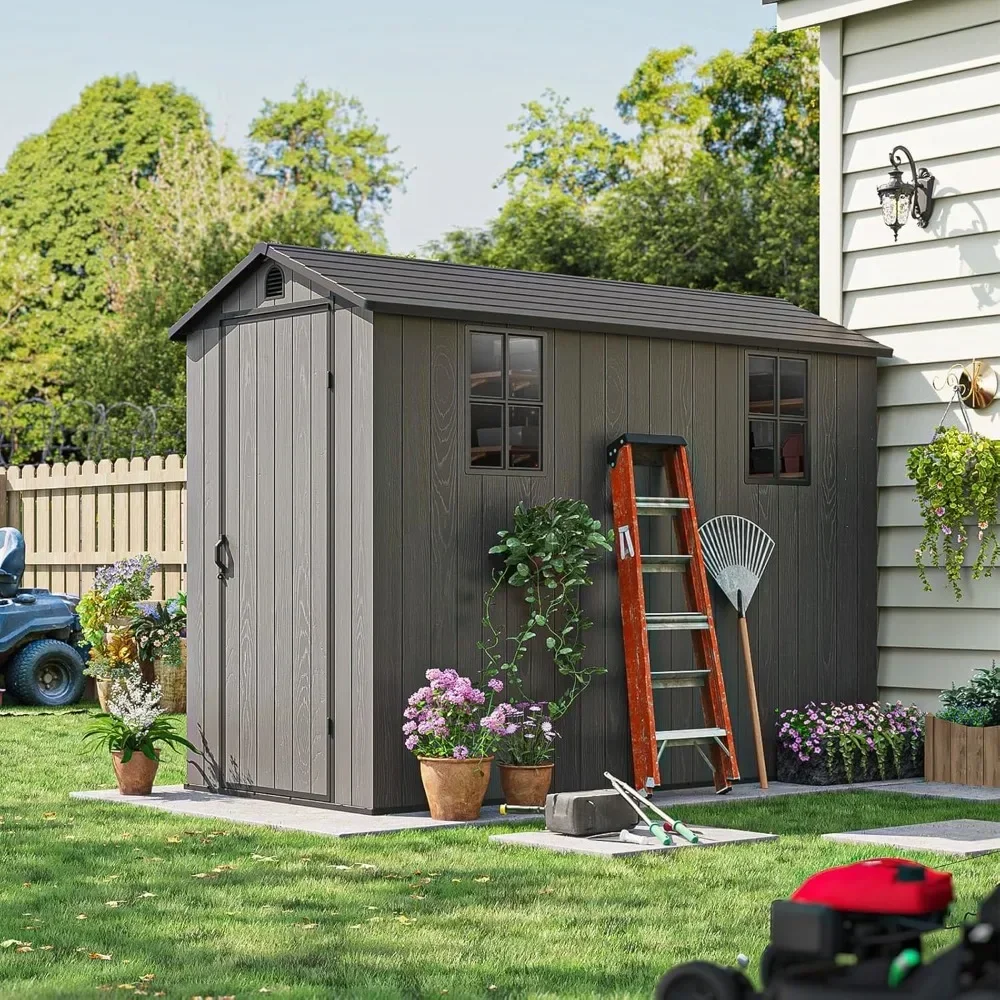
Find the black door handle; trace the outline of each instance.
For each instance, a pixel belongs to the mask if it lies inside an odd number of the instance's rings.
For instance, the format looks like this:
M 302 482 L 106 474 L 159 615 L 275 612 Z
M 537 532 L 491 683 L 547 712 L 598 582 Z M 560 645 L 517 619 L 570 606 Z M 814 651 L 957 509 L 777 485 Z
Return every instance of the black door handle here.
M 219 538 L 215 546 L 214 555 L 215 564 L 219 570 L 218 579 L 223 580 L 228 567 L 223 558 L 224 550 L 227 544 L 226 536 L 223 533 Z

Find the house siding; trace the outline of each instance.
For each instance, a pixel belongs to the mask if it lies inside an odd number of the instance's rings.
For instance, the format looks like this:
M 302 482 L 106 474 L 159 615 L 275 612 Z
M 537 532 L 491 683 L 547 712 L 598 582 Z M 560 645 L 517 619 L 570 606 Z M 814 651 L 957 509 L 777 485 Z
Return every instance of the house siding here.
M 941 689 L 967 680 L 971 671 L 1000 654 L 1000 577 L 971 583 L 958 606 L 940 571 L 932 571 L 933 592 L 922 590 L 914 566 L 914 553 L 922 534 L 919 512 L 904 466 L 909 448 L 929 441 L 948 401 L 944 377 L 952 365 L 977 358 L 1000 364 L 1000 7 L 995 0 L 913 0 L 821 25 L 821 315 L 893 348 L 893 358 L 878 362 L 878 530 L 879 684 L 882 698 L 909 700 L 934 709 Z M 927 230 L 910 221 L 900 232 L 897 244 L 881 219 L 876 188 L 886 177 L 889 151 L 901 143 L 937 178 L 936 205 Z M 969 414 L 973 428 L 994 437 L 1000 435 L 1000 405 Z
M 465 378 L 467 328 L 478 323 L 377 313 L 374 317 L 374 605 L 378 626 L 373 632 L 375 810 L 420 806 L 423 800 L 417 763 L 402 746 L 401 713 L 407 696 L 421 684 L 427 667 L 454 667 L 475 677 L 481 664 L 482 598 L 490 583 L 489 549 L 519 501 L 537 505 L 554 496 L 582 498 L 607 529 L 612 525 L 605 445 L 623 432 L 684 435 L 689 444 L 699 519 L 732 512 L 754 519 L 778 541 L 776 551 L 748 613 L 768 755 L 774 748 L 773 710 L 816 700 L 855 700 L 875 697 L 875 358 L 795 353 L 809 359 L 810 485 L 757 486 L 745 483 L 746 353 L 767 345 L 728 345 L 581 331 L 543 330 L 546 420 L 542 475 L 482 474 L 466 469 Z M 624 776 L 631 772 L 618 589 L 613 555 L 592 564 L 593 586 L 582 589 L 582 606 L 596 624 L 585 635 L 587 664 L 608 667 L 563 719 L 555 775 L 555 789 L 600 787 L 605 768 Z M 734 611 L 713 587 L 721 655 L 743 780 L 755 778 L 752 737 Z M 657 718 L 666 729 L 703 725 L 696 691 L 657 692 Z M 651 633 L 651 653 L 658 670 L 693 667 L 689 634 Z M 681 749 L 664 754 L 664 784 L 705 784 L 709 771 L 692 750 Z M 528 690 L 537 698 L 553 698 L 562 689 L 550 660 L 538 649 L 527 657 Z M 646 583 L 648 609 L 666 611 L 684 608 L 681 580 L 655 573 Z M 524 608 L 518 591 L 501 593 L 494 620 L 509 633 L 519 625 Z M 647 552 L 672 552 L 670 519 L 652 518 L 641 543 Z M 639 492 L 664 492 L 641 467 L 636 473 Z M 501 795 L 494 775 L 490 798 Z

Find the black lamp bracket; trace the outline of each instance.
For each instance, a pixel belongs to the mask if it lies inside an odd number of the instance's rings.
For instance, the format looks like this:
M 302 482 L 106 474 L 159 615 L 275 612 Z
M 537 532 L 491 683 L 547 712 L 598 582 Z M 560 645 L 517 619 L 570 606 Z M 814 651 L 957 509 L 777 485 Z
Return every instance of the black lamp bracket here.
M 919 228 L 926 228 L 929 222 L 933 210 L 935 179 L 925 167 L 918 169 L 909 150 L 904 145 L 897 145 L 890 154 L 890 160 L 895 170 L 899 170 L 902 162 L 899 154 L 903 154 L 909 166 L 912 180 L 913 196 L 911 213 Z

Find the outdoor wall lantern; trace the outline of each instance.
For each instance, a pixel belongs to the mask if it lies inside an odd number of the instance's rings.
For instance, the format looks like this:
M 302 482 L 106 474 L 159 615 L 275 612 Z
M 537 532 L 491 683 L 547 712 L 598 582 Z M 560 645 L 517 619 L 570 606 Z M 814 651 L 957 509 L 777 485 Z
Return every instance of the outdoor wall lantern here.
M 888 181 L 877 188 L 885 224 L 893 230 L 894 241 L 898 240 L 898 232 L 912 214 L 919 228 L 926 228 L 932 212 L 934 203 L 933 194 L 935 179 L 926 168 L 917 169 L 912 156 L 906 147 L 898 144 L 890 154 L 891 168 Z M 903 181 L 900 154 L 904 154 L 911 170 L 911 182 Z

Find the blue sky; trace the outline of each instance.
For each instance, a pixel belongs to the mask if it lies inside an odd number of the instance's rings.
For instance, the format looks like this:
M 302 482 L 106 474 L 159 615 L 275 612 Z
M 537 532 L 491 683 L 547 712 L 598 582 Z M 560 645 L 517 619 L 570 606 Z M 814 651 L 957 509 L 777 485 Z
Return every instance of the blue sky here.
M 353 2 L 306 0 L 179 0 L 158 4 L 119 0 L 49 0 L 44 4 L 12 3 L 4 13 L 0 52 L 0 164 L 24 136 L 44 130 L 51 119 L 74 103 L 82 87 L 102 75 L 135 71 L 144 82 L 171 80 L 201 99 L 212 117 L 216 133 L 238 149 L 264 98 L 285 99 L 299 80 L 355 95 L 399 148 L 399 155 L 413 171 L 404 194 L 396 198 L 385 229 L 393 252 L 409 252 L 453 226 L 482 225 L 500 206 L 503 194 L 492 185 L 510 161 L 506 125 L 518 118 L 521 104 L 551 87 L 577 106 L 591 106 L 603 122 L 614 125 L 614 97 L 649 48 L 692 44 L 704 58 L 724 48 L 743 49 L 755 28 L 774 26 L 774 7 L 755 0 L 509 0 L 504 4 L 448 0 Z

